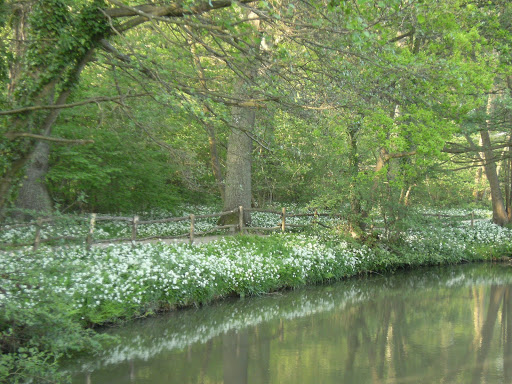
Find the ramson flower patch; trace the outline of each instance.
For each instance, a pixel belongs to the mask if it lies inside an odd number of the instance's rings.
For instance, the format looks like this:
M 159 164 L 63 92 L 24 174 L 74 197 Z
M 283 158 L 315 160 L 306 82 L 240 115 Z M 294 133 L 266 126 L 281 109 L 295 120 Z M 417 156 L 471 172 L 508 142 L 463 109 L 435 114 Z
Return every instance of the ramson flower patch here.
M 0 323 L 5 340 L 12 341 L 13 349 L 21 340 L 36 340 L 37 344 L 29 354 L 8 354 L 0 364 L 29 364 L 39 347 L 48 352 L 81 350 L 97 346 L 96 338 L 84 326 L 131 318 L 181 306 L 198 305 L 230 295 L 254 295 L 309 284 L 344 278 L 356 274 L 389 271 L 402 267 L 454 263 L 464 260 L 482 260 L 512 254 L 512 230 L 493 225 L 489 220 L 478 219 L 472 227 L 469 221 L 443 221 L 429 218 L 424 223 L 402 233 L 401 238 L 390 242 L 383 239 L 371 241 L 366 245 L 355 242 L 334 231 L 318 227 L 314 235 L 296 234 L 275 234 L 267 237 L 255 236 L 232 236 L 205 244 L 167 244 L 160 242 L 144 244 L 119 244 L 106 247 L 95 246 L 88 252 L 82 244 L 56 248 L 42 247 L 35 253 L 31 249 L 0 252 L 0 309 Z M 109 237 L 127 237 L 131 234 L 125 222 L 99 226 L 95 235 Z M 151 234 L 166 229 L 170 231 L 178 226 L 170 225 L 164 228 L 148 225 L 141 233 Z M 87 226 L 77 225 L 60 232 L 85 234 Z M 10 236 L 21 238 L 27 235 L 17 230 L 1 233 L 3 241 Z M 182 332 L 165 345 L 182 345 Z M 210 332 L 206 330 L 200 334 L 207 338 L 223 327 L 216 327 Z M 216 223 L 205 219 L 205 228 Z M 252 215 L 270 221 L 270 217 Z M 241 320 L 233 318 L 233 327 Z
M 94 248 L 88 252 L 80 247 L 53 249 L 42 249 L 35 254 L 18 251 L 0 253 L 1 277 L 0 303 L 12 300 L 24 308 L 33 308 L 44 295 L 61 295 L 72 304 L 73 310 L 90 321 L 101 321 L 135 311 L 142 311 L 164 305 L 186 305 L 203 302 L 228 294 L 257 294 L 261 292 L 352 275 L 368 268 L 372 269 L 385 268 L 391 265 L 406 265 L 423 259 L 454 261 L 476 257 L 478 247 L 501 245 L 512 246 L 512 231 L 492 224 L 488 221 L 476 221 L 474 226 L 462 221 L 457 227 L 429 226 L 407 231 L 403 239 L 408 252 L 400 257 L 385 247 L 371 247 L 349 243 L 334 236 L 309 236 L 296 234 L 276 235 L 270 238 L 234 237 L 202 245 L 166 244 L 113 245 L 106 248 Z
M 41 238 L 75 237 L 83 243 L 89 231 L 88 217 L 70 216 L 57 220 L 57 224 L 44 224 L 41 231 Z M 169 237 L 187 235 L 190 229 L 190 220 L 186 220 L 178 222 L 145 224 L 139 224 L 137 230 L 137 238 L 156 237 Z M 117 238 L 130 238 L 132 231 L 131 223 L 126 221 L 97 221 L 94 231 L 94 239 L 103 240 Z M 36 225 L 26 227 L 12 228 L 7 227 L 0 232 L 0 243 L 9 244 L 16 244 L 31 243 L 35 238 Z M 168 212 L 147 212 L 140 215 L 140 220 L 150 220 L 154 219 L 189 216 L 190 214 L 201 215 L 219 212 L 219 208 L 204 206 L 186 206 L 178 213 L 173 215 Z M 252 220 L 251 227 L 275 227 L 281 225 L 281 217 L 275 214 L 260 212 L 251 213 Z M 195 219 L 195 232 L 199 233 L 213 230 L 217 225 L 218 218 Z M 286 223 L 293 225 L 308 225 L 312 222 L 312 217 L 286 217 Z
M 472 227 L 470 223 L 462 222 L 458 226 L 450 227 L 445 227 L 433 226 L 417 229 L 409 229 L 406 233 L 404 239 L 409 246 L 414 250 L 425 252 L 426 248 L 430 248 L 435 252 L 439 253 L 454 252 L 462 252 L 466 251 L 472 253 L 474 247 L 479 247 L 487 245 L 508 246 L 512 246 L 512 230 L 495 225 L 489 220 L 476 221 Z
M 72 304 L 73 310 L 88 320 L 96 321 L 110 313 L 122 316 L 123 308 L 146 310 L 148 305 L 186 305 L 203 302 L 233 292 L 243 295 L 264 292 L 286 286 L 292 286 L 329 279 L 339 275 L 341 268 L 345 274 L 355 274 L 358 261 L 358 250 L 346 249 L 342 251 L 330 249 L 316 238 L 294 235 L 284 235 L 281 249 L 272 249 L 256 241 L 248 242 L 246 238 L 234 238 L 201 245 L 165 244 L 117 245 L 106 248 L 93 248 L 89 253 L 80 248 L 45 249 L 33 254 L 24 255 L 21 251 L 0 253 L 0 261 L 3 270 L 2 286 L 5 291 L 0 298 L 0 302 L 15 301 L 20 307 L 33 308 L 44 294 L 57 294 L 65 296 Z M 18 284 L 24 280 L 27 284 Z

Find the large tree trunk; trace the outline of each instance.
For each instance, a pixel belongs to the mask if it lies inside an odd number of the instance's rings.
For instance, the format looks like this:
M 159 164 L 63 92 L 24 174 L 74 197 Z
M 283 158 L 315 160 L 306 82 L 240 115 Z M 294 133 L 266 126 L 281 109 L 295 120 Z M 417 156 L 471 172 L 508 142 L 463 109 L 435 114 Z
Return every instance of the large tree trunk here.
M 250 208 L 252 195 L 252 137 L 249 135 L 253 132 L 255 120 L 255 110 L 250 108 L 242 107 L 232 107 L 232 127 L 228 140 L 225 187 L 224 211 L 231 210 L 239 207 Z M 237 214 L 229 216 L 224 216 L 223 224 L 233 224 L 237 222 Z M 247 225 L 250 221 L 250 215 L 246 211 L 244 215 L 244 220 Z
M 24 209 L 39 212 L 51 212 L 53 205 L 45 181 L 45 177 L 49 167 L 48 164 L 50 149 L 49 143 L 41 141 L 37 144 L 29 162 L 24 181 L 22 186 L 18 193 L 18 197 L 16 201 L 16 207 Z
M 237 106 L 232 106 L 231 111 L 232 121 L 230 134 L 228 138 L 227 157 L 226 161 L 225 194 L 223 207 L 223 211 L 232 210 L 241 206 L 245 208 L 250 208 L 252 199 L 252 138 L 255 124 L 256 108 Z M 248 79 L 240 79 L 235 86 L 235 93 L 238 99 L 242 100 L 251 98 L 250 86 L 257 73 L 260 64 L 258 58 L 261 41 L 261 37 L 259 34 L 255 36 L 255 49 L 254 56 L 247 58 L 245 74 Z M 218 221 L 222 224 L 232 224 L 237 223 L 237 215 L 233 214 L 234 215 L 224 216 Z M 244 220 L 245 224 L 250 224 L 250 213 L 244 210 Z M 251 21 L 251 23 L 255 28 L 259 28 L 259 20 Z M 256 16 L 251 12 L 248 17 L 253 18 Z
M 45 183 L 45 176 L 49 169 L 49 159 L 50 147 L 48 142 L 40 141 L 33 144 L 28 150 L 25 156 L 27 157 L 27 167 L 24 180 L 15 204 L 17 208 L 31 210 L 47 212 L 51 211 L 53 205 Z M 48 104 L 53 104 L 58 105 L 65 104 L 71 94 L 73 86 L 78 80 L 81 73 L 87 64 L 93 57 L 94 48 L 85 53 L 81 60 L 76 65 L 72 73 L 72 79 L 66 88 L 61 91 L 54 103 L 52 99 Z M 48 113 L 39 127 L 44 136 L 50 136 L 53 127 L 60 113 L 60 109 L 53 109 Z M 53 94 L 53 89 L 46 91 Z

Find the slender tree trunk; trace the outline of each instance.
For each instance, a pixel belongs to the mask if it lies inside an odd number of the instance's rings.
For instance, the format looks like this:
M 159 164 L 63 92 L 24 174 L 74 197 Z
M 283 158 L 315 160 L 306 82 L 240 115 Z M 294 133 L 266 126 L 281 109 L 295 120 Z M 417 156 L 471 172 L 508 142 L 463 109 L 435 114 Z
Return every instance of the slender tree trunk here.
M 210 151 L 210 158 L 212 169 L 212 171 L 216 181 L 222 201 L 226 200 L 225 199 L 225 188 L 224 179 L 221 166 L 217 148 L 218 146 L 214 128 L 208 124 L 206 128 L 208 135 Z
M 484 170 L 483 166 L 479 166 L 476 171 L 475 174 L 475 182 L 473 195 L 474 199 L 475 202 L 482 201 L 484 196 L 484 192 L 482 188 L 482 182 L 484 171 Z M 482 147 L 482 140 L 480 136 L 479 143 L 479 147 Z M 482 160 L 484 156 L 483 153 L 479 153 L 479 156 Z M 476 163 L 478 162 L 477 160 Z
M 483 169 L 482 167 L 478 167 L 475 173 L 475 179 L 473 195 L 475 203 L 476 202 L 481 201 L 483 196 L 483 192 L 481 190 L 481 182 L 483 174 Z
M 202 122 L 206 130 L 208 137 L 210 152 L 210 159 L 212 170 L 222 201 L 225 201 L 225 190 L 224 179 L 218 153 L 217 146 L 218 146 L 214 127 L 207 121 L 201 119 Z M 203 91 L 208 92 L 207 80 L 204 71 L 200 58 L 197 54 L 195 45 L 193 41 L 189 39 L 189 43 L 193 61 L 199 78 L 199 82 Z M 203 104 L 203 110 L 207 115 L 210 114 L 210 108 L 205 101 Z
M 363 211 L 362 211 L 360 186 L 358 186 L 359 162 L 357 140 L 357 134 L 359 130 L 357 123 L 349 126 L 347 134 L 349 149 L 349 155 L 350 185 L 350 200 L 351 212 L 350 225 L 353 236 L 357 236 L 356 231 L 364 229 L 364 224 L 362 220 Z
M 510 167 L 511 163 L 511 159 L 509 158 L 510 154 L 510 150 L 507 150 L 507 156 L 503 161 L 504 175 L 505 173 L 504 182 L 505 204 L 505 209 L 506 207 L 507 215 L 510 222 L 511 214 L 511 205 L 510 196 L 511 190 L 510 192 L 511 169 Z
M 509 176 L 508 185 L 507 200 L 506 207 L 508 215 L 508 216 L 510 222 L 512 219 L 512 156 L 508 161 Z
M 484 170 L 489 183 L 493 212 L 493 222 L 501 226 L 506 225 L 509 221 L 501 189 L 499 182 L 496 163 L 496 159 L 492 150 L 492 145 L 489 132 L 491 124 L 490 117 L 487 121 L 487 129 L 480 131 L 483 150 Z M 490 116 L 492 109 L 492 105 L 493 99 L 491 94 L 488 99 L 487 112 L 488 116 Z
M 405 196 L 403 202 L 404 206 L 409 206 L 409 204 L 410 194 L 414 185 L 409 185 L 405 194 Z
M 493 223 L 503 226 L 508 223 L 508 215 L 506 211 L 505 204 L 500 186 L 493 154 L 491 147 L 491 143 L 489 133 L 487 130 L 483 130 L 479 133 L 481 134 L 484 151 L 484 160 L 485 164 L 484 167 L 486 176 L 489 182 L 493 212 Z

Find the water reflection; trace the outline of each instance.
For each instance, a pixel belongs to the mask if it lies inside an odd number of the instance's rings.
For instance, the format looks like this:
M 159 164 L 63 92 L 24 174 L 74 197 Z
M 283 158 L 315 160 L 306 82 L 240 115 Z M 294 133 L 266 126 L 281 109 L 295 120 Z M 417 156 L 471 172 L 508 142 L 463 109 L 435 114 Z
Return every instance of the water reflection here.
M 246 384 L 286 383 L 512 383 L 512 273 L 509 265 L 469 265 L 449 268 L 438 268 L 391 276 L 348 281 L 330 286 L 312 288 L 252 299 L 227 301 L 210 307 L 176 313 L 160 318 L 141 321 L 111 332 L 120 336 L 122 342 L 99 356 L 73 364 L 75 372 L 74 383 L 203 383 Z

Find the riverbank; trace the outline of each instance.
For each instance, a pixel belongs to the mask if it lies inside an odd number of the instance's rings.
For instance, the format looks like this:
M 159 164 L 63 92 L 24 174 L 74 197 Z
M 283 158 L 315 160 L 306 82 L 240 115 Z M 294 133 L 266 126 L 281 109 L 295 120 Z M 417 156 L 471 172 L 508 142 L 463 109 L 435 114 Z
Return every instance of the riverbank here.
M 73 383 L 127 383 L 129 374 L 134 382 L 199 383 L 223 382 L 223 372 L 231 372 L 234 364 L 241 377 L 231 377 L 231 383 L 238 384 L 248 381 L 258 383 L 300 384 L 395 382 L 452 383 L 455 373 L 459 383 L 470 383 L 480 366 L 486 367 L 476 382 L 484 381 L 510 383 L 510 373 L 499 364 L 491 364 L 497 359 L 512 360 L 512 351 L 507 332 L 500 332 L 512 310 L 508 305 L 512 283 L 511 265 L 507 263 L 467 263 L 462 265 L 420 267 L 389 274 L 363 276 L 244 299 L 228 299 L 199 308 L 172 312 L 104 329 L 117 340 L 99 353 L 65 361 L 64 369 L 72 374 Z M 481 332 L 493 323 L 497 332 Z M 483 343 L 475 346 L 475 338 L 479 336 Z M 395 348 L 396 344 L 403 345 L 407 354 L 400 348 Z M 468 369 L 468 361 L 477 362 Z M 233 352 L 238 358 L 228 358 Z M 389 367 L 401 367 L 397 371 Z
M 363 245 L 326 232 L 317 235 L 291 234 L 266 237 L 239 236 L 205 244 L 191 245 L 179 244 L 144 244 L 135 246 L 121 245 L 94 249 L 89 252 L 79 248 L 53 250 L 43 249 L 35 253 L 8 252 L 0 254 L 1 275 L 0 305 L 4 308 L 0 314 L 1 345 L 3 354 L 0 361 L 0 381 L 19 382 L 36 377 L 38 382 L 65 382 L 66 378 L 57 373 L 59 359 L 65 355 L 97 349 L 107 340 L 90 329 L 99 325 L 151 315 L 159 312 L 192 305 L 202 305 L 227 296 L 248 296 L 284 289 L 342 279 L 362 273 L 383 273 L 402 268 L 497 259 L 512 254 L 512 231 L 482 221 L 473 227 L 463 223 L 456 227 L 426 227 L 405 232 L 397 243 L 377 242 L 370 245 Z

